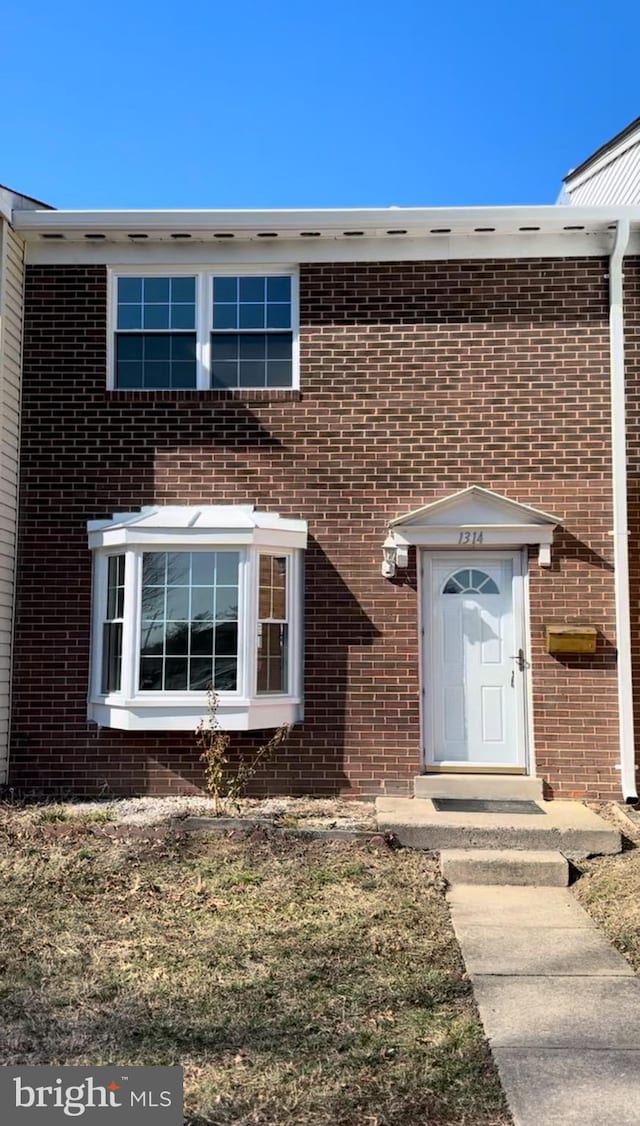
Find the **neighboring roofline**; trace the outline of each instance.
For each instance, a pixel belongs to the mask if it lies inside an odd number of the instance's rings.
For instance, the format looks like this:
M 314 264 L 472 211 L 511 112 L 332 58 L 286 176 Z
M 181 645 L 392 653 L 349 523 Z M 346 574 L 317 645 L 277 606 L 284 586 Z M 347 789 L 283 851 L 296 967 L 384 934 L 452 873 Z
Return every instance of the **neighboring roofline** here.
M 34 209 L 46 209 L 40 214 L 48 212 L 49 205 L 22 194 L 4 185 L 0 184 L 0 218 L 13 225 L 14 217 L 25 210 Z
M 165 233 L 227 236 L 235 231 L 241 237 L 268 237 L 270 233 L 293 236 L 320 234 L 349 238 L 361 235 L 445 234 L 466 231 L 494 233 L 578 230 L 601 232 L 621 219 L 628 219 L 633 227 L 640 227 L 640 206 L 614 207 L 568 207 L 553 205 L 435 208 L 409 207 L 334 209 L 225 210 L 203 209 L 148 210 L 30 210 L 15 212 L 13 225 L 26 236 L 39 234 L 79 236 L 97 234 L 146 232 L 159 235 Z
M 5 191 L 9 193 L 13 196 L 25 201 L 26 203 L 35 205 L 35 209 L 55 210 L 52 205 L 21 192 L 8 186 L 9 185 L 0 184 L 0 191 Z
M 633 136 L 633 134 L 640 130 L 640 117 L 638 117 L 613 137 L 608 140 L 591 154 L 577 166 L 569 171 L 563 179 L 563 184 L 578 177 L 584 172 L 588 170 L 590 166 L 600 160 L 611 151 L 622 145 L 624 141 Z

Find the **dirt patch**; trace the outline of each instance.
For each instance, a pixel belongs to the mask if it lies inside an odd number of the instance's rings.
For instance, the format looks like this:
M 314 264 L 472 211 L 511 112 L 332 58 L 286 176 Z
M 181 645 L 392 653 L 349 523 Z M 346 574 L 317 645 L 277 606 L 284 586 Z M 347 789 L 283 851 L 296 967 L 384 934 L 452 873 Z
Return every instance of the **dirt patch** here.
M 104 822 L 112 821 L 132 825 L 153 825 L 170 822 L 176 818 L 191 816 L 215 816 L 214 802 L 206 797 L 174 796 L 170 797 L 146 797 L 29 805 L 23 813 L 56 823 L 78 818 L 85 821 Z M 265 799 L 243 799 L 229 808 L 229 815 L 244 820 L 267 821 L 282 827 L 333 828 L 360 830 L 375 830 L 375 802 L 344 799 L 323 799 L 282 797 Z
M 581 874 L 573 889 L 577 898 L 615 945 L 628 959 L 636 971 L 640 971 L 640 819 L 629 815 L 630 811 L 613 803 L 589 803 L 599 813 L 614 824 L 626 839 L 624 851 L 618 855 L 596 858 L 580 862 L 577 866 Z

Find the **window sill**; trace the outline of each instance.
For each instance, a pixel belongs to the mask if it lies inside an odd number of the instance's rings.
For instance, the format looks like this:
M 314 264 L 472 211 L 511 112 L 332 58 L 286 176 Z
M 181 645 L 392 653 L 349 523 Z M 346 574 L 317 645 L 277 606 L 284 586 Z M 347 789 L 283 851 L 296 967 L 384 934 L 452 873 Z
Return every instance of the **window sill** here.
M 99 726 L 134 731 L 193 731 L 201 721 L 209 718 L 206 697 L 198 701 L 179 696 L 173 700 L 140 698 L 132 700 L 111 697 L 90 701 L 88 709 L 88 718 Z M 220 728 L 226 731 L 246 731 L 276 728 L 284 724 L 294 724 L 302 721 L 304 708 L 300 698 L 284 696 L 265 697 L 252 699 L 219 697 L 217 717 Z
M 280 389 L 199 389 L 187 390 L 183 389 L 167 390 L 156 389 L 144 390 L 128 390 L 106 389 L 107 401 L 130 402 L 165 402 L 194 404 L 199 403 L 232 401 L 264 403 L 299 401 L 303 396 L 299 389 L 284 388 Z

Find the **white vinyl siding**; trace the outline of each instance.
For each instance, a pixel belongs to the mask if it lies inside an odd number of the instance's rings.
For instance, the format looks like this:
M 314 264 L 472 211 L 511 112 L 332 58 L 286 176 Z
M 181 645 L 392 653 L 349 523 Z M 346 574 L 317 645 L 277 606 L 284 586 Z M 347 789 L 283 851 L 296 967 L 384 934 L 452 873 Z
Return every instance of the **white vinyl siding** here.
M 572 182 L 571 176 L 567 177 L 566 186 L 570 204 L 574 206 L 633 206 L 640 203 L 640 143 L 637 143 L 603 165 L 576 177 L 576 183 Z
M 11 677 L 11 662 L 14 597 L 18 483 L 24 266 L 24 246 L 5 220 L 0 220 L 0 783 L 7 780 Z

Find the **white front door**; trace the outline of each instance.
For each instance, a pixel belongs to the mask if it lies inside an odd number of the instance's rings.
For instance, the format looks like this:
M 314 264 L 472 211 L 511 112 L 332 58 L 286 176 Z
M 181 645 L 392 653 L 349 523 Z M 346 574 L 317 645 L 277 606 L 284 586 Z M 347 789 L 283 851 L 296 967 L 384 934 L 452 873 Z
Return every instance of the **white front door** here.
M 520 552 L 423 553 L 423 680 L 424 698 L 423 721 L 427 765 L 508 768 L 526 767 L 525 726 L 526 657 L 524 651 L 522 567 Z

